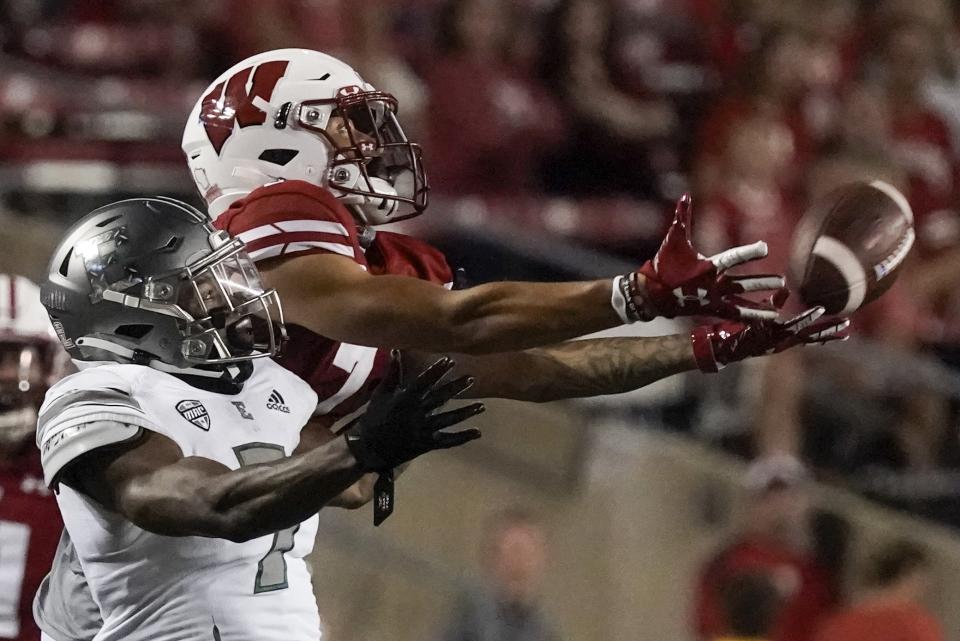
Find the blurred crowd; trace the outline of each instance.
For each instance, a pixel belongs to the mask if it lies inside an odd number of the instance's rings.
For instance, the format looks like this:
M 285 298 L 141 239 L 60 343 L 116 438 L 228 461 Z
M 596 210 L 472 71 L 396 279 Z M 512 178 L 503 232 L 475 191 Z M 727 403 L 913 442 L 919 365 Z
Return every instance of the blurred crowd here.
M 734 452 L 761 458 L 746 481 L 751 505 L 743 528 L 703 567 L 693 622 L 702 641 L 743 638 L 785 641 L 938 640 L 942 635 L 921 605 L 928 561 L 923 550 L 893 541 L 868 563 L 859 599 L 841 611 L 842 526 L 810 520 L 805 493 L 806 468 L 896 505 L 960 526 L 960 116 L 960 9 L 947 0 L 176 0 L 5 0 L 0 12 L 0 206 L 33 214 L 35 200 L 23 199 L 24 168 L 40 162 L 83 161 L 135 168 L 130 184 L 107 185 L 105 191 L 154 191 L 148 180 L 167 168 L 191 195 L 179 144 L 187 113 L 210 80 L 249 54 L 282 47 L 308 47 L 341 56 L 376 86 L 397 96 L 407 136 L 421 143 L 438 206 L 468 197 L 488 215 L 531 235 L 561 234 L 638 263 L 652 253 L 670 217 L 672 201 L 687 189 L 695 194 L 695 230 L 703 253 L 764 239 L 771 246 L 765 269 L 789 274 L 792 229 L 807 208 L 846 181 L 882 179 L 905 192 L 916 216 L 917 244 L 895 288 L 855 316 L 856 339 L 835 348 L 789 352 L 697 380 L 674 422 Z M 465 594 L 439 639 L 554 639 L 558 636 L 537 607 L 537 585 L 548 558 L 542 532 L 529 513 L 507 511 L 492 521 L 483 558 L 487 587 Z M 89 191 L 97 172 L 82 175 L 78 189 Z
M 559 232 L 638 262 L 649 256 L 669 219 L 671 201 L 687 189 L 695 194 L 697 233 L 703 252 L 762 239 L 770 244 L 769 270 L 788 273 L 792 228 L 807 207 L 845 181 L 880 178 L 902 189 L 913 206 L 919 238 L 897 287 L 856 317 L 858 340 L 853 345 L 812 355 L 791 353 L 715 378 L 701 392 L 692 423 L 700 434 L 749 455 L 789 452 L 879 498 L 960 523 L 960 447 L 956 421 L 960 356 L 960 34 L 956 10 L 948 0 L 208 0 L 86 0 L 9 0 L 0 5 L 0 172 L 38 161 L 91 160 L 120 166 L 167 163 L 184 177 L 178 139 L 188 110 L 210 79 L 235 62 L 255 52 L 294 45 L 323 50 L 347 59 L 374 85 L 399 97 L 401 122 L 410 137 L 423 143 L 428 171 L 437 200 L 472 196 L 493 216 L 529 223 L 526 233 Z M 16 202 L 9 180 L 1 188 L 7 207 Z
M 849 524 L 836 516 L 811 510 L 809 476 L 802 464 L 789 456 L 779 455 L 756 460 L 750 467 L 743 483 L 748 505 L 740 525 L 703 566 L 698 577 L 692 623 L 700 641 L 900 641 L 942 641 L 946 638 L 941 624 L 925 605 L 936 587 L 932 581 L 930 553 L 921 546 L 905 540 L 889 539 L 866 547 L 869 551 L 859 563 L 851 559 Z
M 706 558 L 693 578 L 689 610 L 676 613 L 686 618 L 692 638 L 698 641 L 945 641 L 948 637 L 939 618 L 929 606 L 931 602 L 952 602 L 937 580 L 932 553 L 923 544 L 884 533 L 878 540 L 864 540 L 843 516 L 814 507 L 810 472 L 793 456 L 775 455 L 754 460 L 740 482 L 744 504 L 727 535 Z M 532 511 L 516 506 L 493 510 L 482 529 L 478 569 L 434 637 L 438 641 L 558 641 L 567 637 L 549 610 L 543 607 L 544 585 L 550 566 L 569 562 L 554 555 L 543 523 Z

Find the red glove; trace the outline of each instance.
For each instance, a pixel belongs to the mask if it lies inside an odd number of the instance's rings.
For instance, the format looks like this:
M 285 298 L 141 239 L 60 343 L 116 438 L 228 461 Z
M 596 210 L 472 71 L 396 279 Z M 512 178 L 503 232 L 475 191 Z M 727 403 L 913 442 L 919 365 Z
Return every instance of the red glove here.
M 727 364 L 748 358 L 780 352 L 798 345 L 821 344 L 836 340 L 845 340 L 849 337 L 843 333 L 849 325 L 849 320 L 844 318 L 820 319 L 824 312 L 824 307 L 814 307 L 785 322 L 774 320 L 757 320 L 747 323 L 728 321 L 710 326 L 695 327 L 691 335 L 695 359 L 700 370 L 706 372 L 717 372 Z M 775 296 L 771 304 L 778 307 L 783 305 L 786 296 Z
M 743 293 L 783 289 L 784 277 L 770 274 L 757 275 L 729 276 L 724 274 L 729 268 L 765 257 L 768 251 L 766 243 L 759 241 L 754 244 L 732 248 L 711 257 L 705 257 L 695 250 L 691 242 L 691 197 L 686 193 L 677 203 L 675 217 L 655 257 L 643 265 L 640 270 L 615 281 L 613 304 L 616 310 L 621 299 L 616 293 L 617 285 L 621 290 L 622 298 L 626 300 L 626 316 L 631 320 L 651 320 L 658 316 L 669 318 L 680 316 L 713 316 L 726 319 L 775 319 L 778 311 L 768 303 L 756 303 L 738 295 Z

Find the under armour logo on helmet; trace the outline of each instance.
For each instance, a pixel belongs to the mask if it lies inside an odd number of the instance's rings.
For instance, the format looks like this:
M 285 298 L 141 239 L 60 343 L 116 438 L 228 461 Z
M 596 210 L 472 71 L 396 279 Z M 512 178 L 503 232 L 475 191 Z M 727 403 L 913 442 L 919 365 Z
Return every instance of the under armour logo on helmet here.
M 341 97 L 359 94 L 363 91 L 362 88 L 356 85 L 349 85 L 338 88 L 337 93 L 338 97 Z

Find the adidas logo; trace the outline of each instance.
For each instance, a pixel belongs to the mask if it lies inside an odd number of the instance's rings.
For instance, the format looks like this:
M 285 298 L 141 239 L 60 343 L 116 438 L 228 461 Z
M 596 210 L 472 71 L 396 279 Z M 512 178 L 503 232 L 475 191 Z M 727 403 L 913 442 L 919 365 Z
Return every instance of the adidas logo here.
M 266 404 L 267 409 L 276 410 L 285 413 L 289 413 L 290 409 L 286 404 L 281 394 L 277 391 L 273 390 L 268 399 L 267 406 Z

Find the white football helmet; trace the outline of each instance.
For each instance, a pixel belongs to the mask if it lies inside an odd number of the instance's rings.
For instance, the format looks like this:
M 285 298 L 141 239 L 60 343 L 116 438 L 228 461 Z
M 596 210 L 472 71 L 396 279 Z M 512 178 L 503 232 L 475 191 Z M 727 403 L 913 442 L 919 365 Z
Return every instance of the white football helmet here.
M 192 176 L 214 219 L 232 203 L 259 186 L 280 180 L 302 180 L 328 188 L 366 224 L 374 225 L 395 222 L 421 213 L 427 206 L 427 187 L 419 145 L 408 142 L 396 117 L 397 101 L 390 94 L 377 91 L 344 62 L 323 53 L 303 49 L 282 49 L 254 55 L 229 69 L 212 83 L 194 106 L 184 131 L 182 145 Z M 335 115 L 344 118 L 352 125 L 345 127 L 349 145 L 336 144 L 326 129 Z
M 36 429 L 37 413 L 47 389 L 63 375 L 69 365 L 69 358 L 57 339 L 45 309 L 41 304 L 39 287 L 22 276 L 0 274 L 0 447 L 21 444 Z

